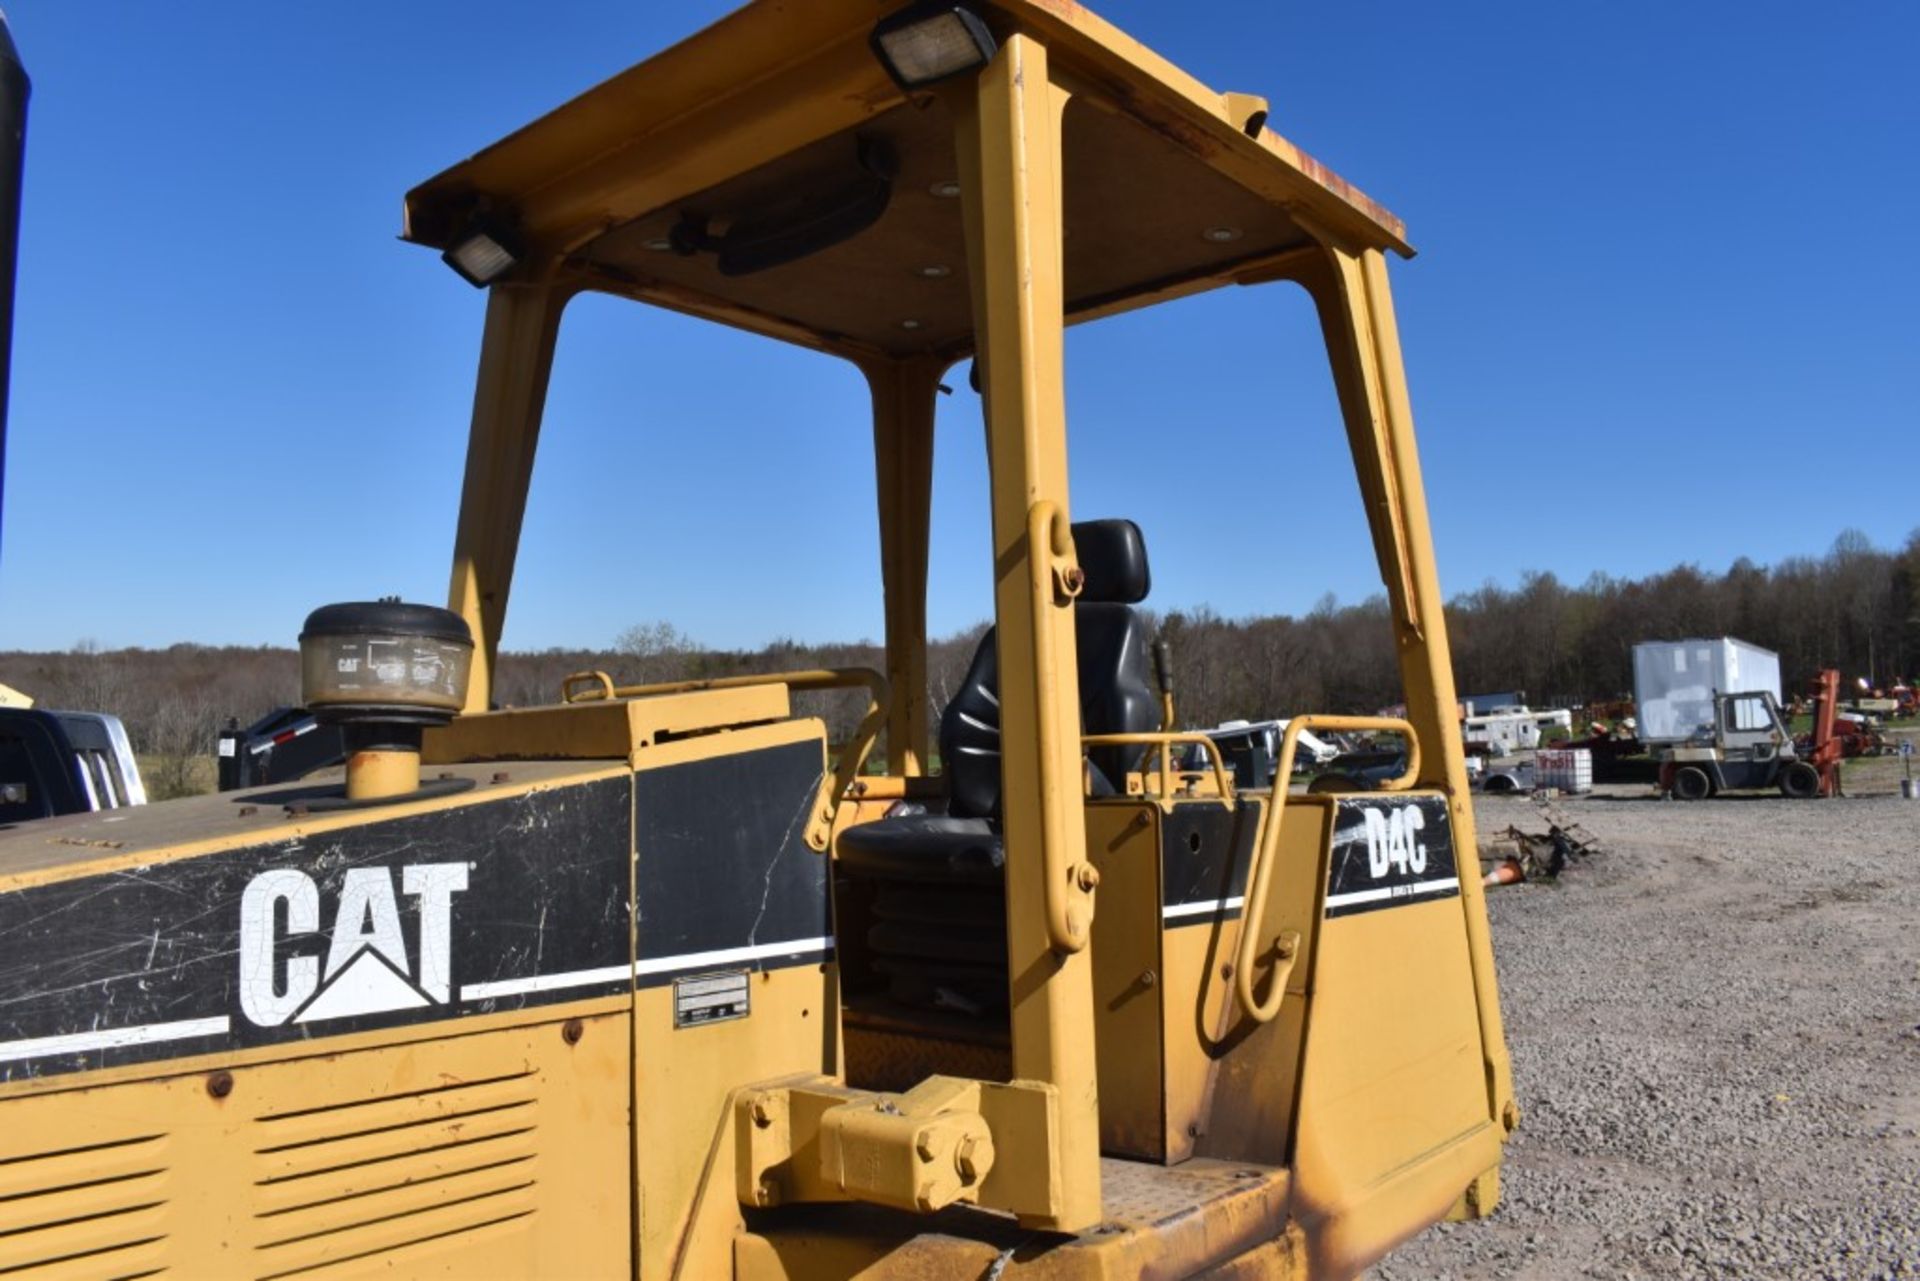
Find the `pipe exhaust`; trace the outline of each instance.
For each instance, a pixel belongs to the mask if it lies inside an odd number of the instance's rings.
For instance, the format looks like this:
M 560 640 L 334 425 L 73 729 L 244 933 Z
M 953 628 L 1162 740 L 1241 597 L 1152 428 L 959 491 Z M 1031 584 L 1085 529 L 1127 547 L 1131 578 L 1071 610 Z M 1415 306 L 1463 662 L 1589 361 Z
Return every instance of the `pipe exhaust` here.
M 6 434 L 22 177 L 30 81 L 15 46 L 4 13 L 0 11 L 0 530 L 4 529 Z

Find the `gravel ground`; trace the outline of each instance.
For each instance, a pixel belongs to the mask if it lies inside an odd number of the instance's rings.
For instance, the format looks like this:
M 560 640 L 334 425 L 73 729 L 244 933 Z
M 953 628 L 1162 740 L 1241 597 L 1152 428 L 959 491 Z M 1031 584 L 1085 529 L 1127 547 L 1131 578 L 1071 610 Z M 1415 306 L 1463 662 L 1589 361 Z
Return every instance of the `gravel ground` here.
M 1498 1277 L 1920 1278 L 1920 803 L 1877 794 L 1824 803 L 1731 797 L 1691 804 L 1650 799 L 1645 789 L 1613 788 L 1614 794 L 1556 802 L 1608 848 L 1552 884 L 1527 884 L 1490 891 L 1489 906 L 1522 1123 L 1507 1151 L 1501 1208 L 1486 1222 L 1438 1225 L 1377 1267 L 1378 1280 Z M 1482 831 L 1543 827 L 1529 800 L 1483 797 L 1477 810 Z

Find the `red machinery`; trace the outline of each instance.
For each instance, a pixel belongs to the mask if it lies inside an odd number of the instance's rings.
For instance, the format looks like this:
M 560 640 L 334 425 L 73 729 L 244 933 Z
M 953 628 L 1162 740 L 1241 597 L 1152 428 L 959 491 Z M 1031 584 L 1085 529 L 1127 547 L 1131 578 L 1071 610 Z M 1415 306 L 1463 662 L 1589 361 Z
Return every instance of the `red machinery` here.
M 1823 753 L 1834 761 L 1889 753 L 1893 749 L 1883 735 L 1864 717 L 1841 713 L 1838 708 L 1839 679 L 1837 672 L 1826 670 L 1810 686 L 1810 705 L 1814 720 L 1812 732 L 1796 737 L 1796 749 L 1803 758 L 1813 761 L 1822 743 L 1828 743 Z
M 1812 735 L 1802 756 L 1821 774 L 1820 796 L 1830 797 L 1841 795 L 1840 777 L 1838 767 L 1844 753 L 1844 745 L 1836 731 L 1836 716 L 1839 700 L 1840 675 L 1839 670 L 1830 668 L 1821 670 L 1811 687 L 1814 695 Z
M 1898 707 L 1897 715 L 1904 719 L 1920 715 L 1920 695 L 1911 684 L 1897 684 L 1888 691 L 1889 695 L 1895 699 Z
M 1835 732 L 1840 748 L 1840 755 L 1845 758 L 1887 754 L 1891 749 L 1881 734 L 1863 719 L 1836 717 Z

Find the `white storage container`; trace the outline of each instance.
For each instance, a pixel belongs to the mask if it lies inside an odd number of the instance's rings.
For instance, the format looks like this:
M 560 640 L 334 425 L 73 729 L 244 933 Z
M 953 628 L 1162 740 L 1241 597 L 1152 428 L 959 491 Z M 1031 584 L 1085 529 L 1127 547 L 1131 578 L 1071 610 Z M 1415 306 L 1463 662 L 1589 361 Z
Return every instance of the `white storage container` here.
M 1724 638 L 1642 642 L 1634 647 L 1635 696 L 1639 738 L 1649 744 L 1682 742 L 1712 736 L 1714 721 L 1714 696 L 1727 693 L 1771 692 L 1777 701 L 1781 694 L 1779 655 L 1736 639 Z
M 1533 785 L 1537 788 L 1556 788 L 1567 793 L 1586 793 L 1592 790 L 1592 757 L 1589 749 L 1541 749 L 1535 753 Z

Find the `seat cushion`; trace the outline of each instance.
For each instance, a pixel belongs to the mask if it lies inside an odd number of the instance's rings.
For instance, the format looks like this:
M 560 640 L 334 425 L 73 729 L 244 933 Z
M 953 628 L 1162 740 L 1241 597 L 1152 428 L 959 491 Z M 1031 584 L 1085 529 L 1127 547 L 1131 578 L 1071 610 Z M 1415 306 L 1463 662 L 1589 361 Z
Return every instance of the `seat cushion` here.
M 952 884 L 999 885 L 1003 880 L 1004 843 L 995 826 L 986 819 L 927 814 L 898 816 L 849 828 L 838 837 L 838 862 L 842 871 L 869 879 L 905 880 Z

